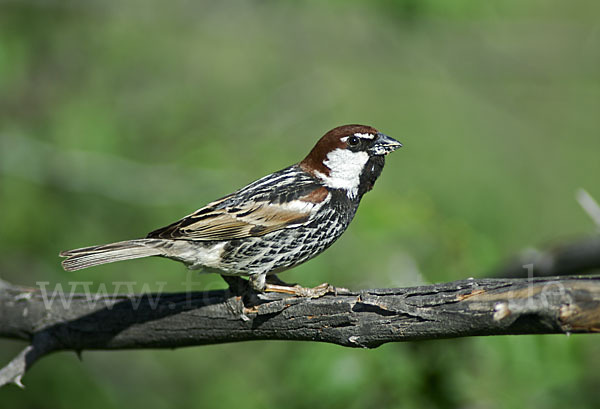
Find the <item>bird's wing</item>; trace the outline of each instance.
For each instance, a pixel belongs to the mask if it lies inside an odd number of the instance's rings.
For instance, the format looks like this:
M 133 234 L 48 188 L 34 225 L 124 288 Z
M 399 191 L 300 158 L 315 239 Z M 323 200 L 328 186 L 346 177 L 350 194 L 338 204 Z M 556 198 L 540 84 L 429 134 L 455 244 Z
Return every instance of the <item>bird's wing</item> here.
M 235 200 L 234 195 L 227 196 L 200 209 L 188 216 L 170 225 L 152 232 L 147 236 L 151 238 L 179 239 L 201 241 L 214 241 L 238 239 L 255 236 L 261 236 L 274 231 L 310 222 L 314 214 L 324 203 L 329 195 L 328 190 L 322 186 L 309 191 L 303 190 L 303 195 L 292 199 L 276 202 L 269 200 Z

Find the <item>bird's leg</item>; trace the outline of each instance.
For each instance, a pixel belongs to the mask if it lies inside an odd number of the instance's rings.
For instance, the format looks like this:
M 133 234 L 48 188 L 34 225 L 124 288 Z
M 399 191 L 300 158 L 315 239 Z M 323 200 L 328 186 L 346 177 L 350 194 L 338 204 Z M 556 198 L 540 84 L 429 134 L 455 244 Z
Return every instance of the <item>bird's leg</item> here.
M 272 274 L 268 276 L 260 274 L 250 276 L 250 284 L 253 289 L 258 292 L 271 292 L 295 295 L 296 296 L 303 297 L 318 298 L 330 293 L 336 294 L 349 292 L 349 290 L 342 288 L 338 289 L 326 283 L 321 284 L 313 288 L 308 288 L 297 285 L 291 285 L 284 282 L 274 275 Z
M 284 286 L 273 284 L 267 283 L 265 287 L 265 292 L 274 292 L 281 293 L 290 294 L 301 297 L 319 298 L 329 293 L 336 293 L 336 288 L 332 286 L 327 283 L 322 284 L 312 288 L 308 288 L 297 285 L 291 286 Z
M 265 287 L 263 291 L 268 292 L 273 292 L 296 295 L 302 297 L 318 298 L 323 296 L 328 293 L 337 293 L 337 290 L 332 286 L 327 283 L 322 284 L 313 288 L 308 288 L 295 284 L 288 284 L 281 280 L 276 275 L 272 274 L 266 277 Z

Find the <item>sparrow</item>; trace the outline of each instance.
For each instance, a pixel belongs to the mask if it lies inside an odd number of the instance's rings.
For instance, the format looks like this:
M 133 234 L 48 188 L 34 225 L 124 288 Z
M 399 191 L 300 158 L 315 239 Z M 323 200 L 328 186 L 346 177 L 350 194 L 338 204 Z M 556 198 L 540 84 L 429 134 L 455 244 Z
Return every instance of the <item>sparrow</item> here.
M 144 238 L 82 248 L 60 252 L 63 267 L 67 272 L 112 262 L 154 256 L 164 257 L 184 263 L 188 268 L 217 273 L 231 283 L 228 277 L 248 277 L 250 286 L 257 292 L 272 291 L 300 295 L 319 296 L 331 288 L 326 283 L 312 289 L 286 285 L 274 275 L 313 258 L 333 244 L 349 226 L 364 194 L 372 189 L 384 166 L 386 155 L 401 147 L 401 143 L 369 126 L 353 124 L 334 128 L 325 134 L 302 161 L 266 176 L 197 210 L 191 214 L 165 227 L 152 231 Z

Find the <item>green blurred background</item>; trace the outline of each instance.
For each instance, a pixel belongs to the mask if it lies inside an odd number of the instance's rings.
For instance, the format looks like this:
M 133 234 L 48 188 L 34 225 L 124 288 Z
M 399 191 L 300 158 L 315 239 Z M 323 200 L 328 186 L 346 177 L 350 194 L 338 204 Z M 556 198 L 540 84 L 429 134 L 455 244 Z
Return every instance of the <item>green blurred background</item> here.
M 133 281 L 169 291 L 180 291 L 187 272 L 183 266 L 163 259 L 137 260 L 68 274 L 59 267 L 58 250 L 140 237 L 255 179 L 301 159 L 326 130 L 345 123 L 368 123 L 403 142 L 405 147 L 391 156 L 375 189 L 365 197 L 356 218 L 344 237 L 322 256 L 281 276 L 285 280 L 309 286 L 325 281 L 349 288 L 402 286 L 483 276 L 504 260 L 527 247 L 552 243 L 594 232 L 594 226 L 575 201 L 575 192 L 581 186 L 600 199 L 600 3 L 596 1 L 522 0 L 486 1 L 451 0 L 297 1 L 4 1 L 0 3 L 0 278 L 14 283 L 35 286 L 38 280 L 66 286 L 73 280 L 94 281 L 94 287 L 116 281 Z M 442 408 L 600 407 L 600 347 L 597 336 L 556 336 L 474 338 L 385 345 L 371 352 L 313 343 L 253 342 L 162 351 L 84 352 L 81 363 L 74 354 L 60 353 L 42 360 L 25 376 L 26 391 L 11 387 L 0 389 L 0 408 L 210 407 L 215 408 L 363 408 L 367 407 Z M 0 365 L 6 364 L 23 346 L 21 342 L 0 340 Z M 196 277 L 195 290 L 225 287 L 219 276 Z

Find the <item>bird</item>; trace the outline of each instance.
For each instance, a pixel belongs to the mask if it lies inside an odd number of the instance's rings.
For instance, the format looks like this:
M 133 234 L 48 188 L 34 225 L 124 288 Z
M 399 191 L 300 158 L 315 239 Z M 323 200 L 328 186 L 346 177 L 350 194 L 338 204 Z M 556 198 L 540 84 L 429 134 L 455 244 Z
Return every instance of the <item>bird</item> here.
M 313 288 L 288 285 L 274 275 L 314 258 L 332 245 L 345 231 L 354 217 L 364 194 L 371 190 L 383 170 L 386 155 L 401 147 L 401 143 L 370 126 L 353 124 L 337 127 L 325 133 L 302 161 L 263 177 L 228 195 L 214 201 L 173 223 L 153 231 L 143 238 L 81 248 L 60 252 L 63 268 L 69 272 L 107 263 L 153 256 L 163 257 L 184 263 L 189 269 L 220 274 L 231 285 L 231 278 L 246 277 L 253 291 L 260 293 L 268 291 L 315 297 L 320 296 L 333 288 L 326 283 Z

